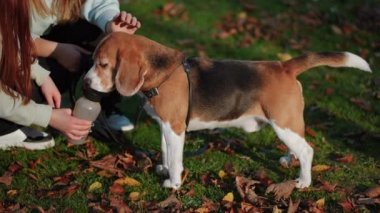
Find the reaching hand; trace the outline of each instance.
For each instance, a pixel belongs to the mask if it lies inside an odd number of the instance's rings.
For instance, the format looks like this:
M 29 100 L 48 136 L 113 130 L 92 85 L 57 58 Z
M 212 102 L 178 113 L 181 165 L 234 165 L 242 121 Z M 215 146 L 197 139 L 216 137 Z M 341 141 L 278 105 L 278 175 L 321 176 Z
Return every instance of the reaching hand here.
M 89 121 L 80 119 L 73 116 L 72 117 L 72 113 L 71 109 L 53 109 L 53 111 L 49 124 L 52 127 L 58 130 L 64 134 L 69 140 L 79 140 L 84 136 L 88 134 L 91 127 L 91 122 Z
M 60 108 L 61 100 L 61 95 L 58 89 L 51 78 L 48 76 L 41 86 L 41 90 L 48 104 L 49 105 L 55 108 Z
M 81 55 L 82 53 L 86 54 L 90 54 L 90 52 L 76 45 L 67 43 L 58 43 L 58 44 L 52 55 L 58 62 L 68 70 L 72 72 L 76 72 L 79 71 L 80 67 Z
M 108 22 L 108 23 L 106 27 L 106 32 L 125 32 L 129 34 L 133 34 L 141 27 L 141 23 L 138 21 L 136 17 L 131 14 L 124 11 L 123 11 L 116 15 L 112 21 Z

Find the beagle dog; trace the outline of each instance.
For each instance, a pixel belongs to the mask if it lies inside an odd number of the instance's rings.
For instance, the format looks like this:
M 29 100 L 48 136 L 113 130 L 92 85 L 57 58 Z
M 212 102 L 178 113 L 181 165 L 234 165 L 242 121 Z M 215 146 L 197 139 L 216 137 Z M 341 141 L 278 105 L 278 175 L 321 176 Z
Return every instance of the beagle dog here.
M 348 52 L 337 52 L 309 53 L 284 62 L 274 61 L 215 60 L 204 58 L 195 58 L 185 59 L 185 55 L 180 51 L 165 46 L 142 36 L 122 33 L 112 33 L 102 40 L 98 45 L 94 53 L 94 64 L 85 77 L 84 82 L 91 88 L 100 92 L 109 92 L 115 89 L 123 96 L 132 96 L 139 92 L 143 92 L 149 96 L 146 109 L 160 125 L 161 133 L 162 164 L 156 167 L 156 172 L 170 176 L 164 181 L 163 186 L 178 189 L 181 184 L 181 174 L 183 170 L 183 151 L 186 131 L 227 127 L 238 127 L 248 132 L 258 131 L 263 125 L 267 124 L 271 126 L 280 140 L 289 148 L 290 154 L 279 159 L 282 164 L 289 164 L 293 154 L 300 162 L 300 174 L 295 187 L 302 188 L 310 186 L 313 150 L 304 138 L 305 126 L 303 115 L 304 103 L 301 85 L 296 76 L 313 67 L 326 65 L 332 67 L 354 67 L 371 73 L 368 63 L 360 57 Z

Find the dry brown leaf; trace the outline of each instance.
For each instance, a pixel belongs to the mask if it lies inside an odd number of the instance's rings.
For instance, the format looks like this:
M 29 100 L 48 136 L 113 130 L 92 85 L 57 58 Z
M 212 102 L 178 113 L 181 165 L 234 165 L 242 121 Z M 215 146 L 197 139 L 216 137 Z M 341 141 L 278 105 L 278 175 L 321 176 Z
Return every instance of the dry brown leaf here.
M 109 196 L 110 206 L 113 207 L 119 213 L 131 213 L 133 212 L 124 201 L 123 198 L 124 198 L 123 196 L 115 195 L 111 195 Z
M 327 181 L 322 181 L 322 187 L 325 191 L 330 192 L 334 192 L 337 185 L 338 184 L 332 184 Z
M 295 213 L 297 210 L 301 201 L 300 199 L 296 200 L 293 204 L 293 202 L 291 198 L 289 202 L 289 206 L 287 212 L 288 213 Z
M 91 141 L 86 143 L 85 145 L 86 149 L 86 154 L 88 159 L 90 159 L 94 158 L 97 154 L 96 146 L 95 148 L 93 141 L 92 143 L 92 139 Z
M 116 167 L 116 164 L 118 159 L 116 156 L 110 155 L 108 155 L 97 161 L 90 161 L 90 166 L 106 170 L 119 177 L 123 177 L 123 170 L 120 169 Z
M 119 194 L 124 194 L 125 190 L 124 187 L 121 186 L 121 185 L 114 183 L 109 187 L 109 191 L 110 193 Z
M 13 179 L 13 175 L 12 177 L 9 173 L 6 172 L 3 176 L 0 177 L 0 183 L 4 184 L 8 186 L 11 185 Z
M 378 197 L 380 194 L 380 185 L 378 185 L 376 186 L 368 189 L 363 193 L 367 196 L 371 198 Z
M 335 90 L 332 88 L 326 88 L 325 90 L 325 94 L 329 96 L 333 94 L 334 94 Z
M 309 127 L 306 127 L 305 132 L 308 136 L 310 136 L 314 138 L 316 137 L 316 134 L 314 130 Z
M 365 100 L 361 98 L 351 98 L 350 101 L 357 106 L 364 110 L 368 112 L 372 111 L 372 107 L 370 102 Z
M 353 159 L 353 155 L 351 154 L 344 156 L 336 159 L 336 161 L 349 164 L 352 163 Z
M 220 208 L 219 204 L 215 203 L 209 199 L 205 197 L 202 198 L 203 201 L 202 208 L 210 210 L 208 211 L 211 212 L 215 212 L 220 209 Z
M 350 200 L 346 200 L 342 202 L 337 203 L 343 208 L 345 212 L 352 212 L 355 206 L 354 205 L 352 201 Z
M 246 200 L 252 203 L 255 203 L 257 200 L 257 195 L 255 192 L 255 184 L 261 183 L 259 181 L 253 180 L 243 177 L 238 176 L 235 178 L 236 186 L 236 187 L 239 193 L 243 200 Z
M 287 199 L 285 198 L 289 198 L 294 189 L 296 185 L 296 181 L 292 180 L 284 182 L 277 184 L 271 184 L 266 190 L 265 194 L 272 193 L 275 195 L 276 200 L 278 200 L 282 198 Z
M 174 194 L 173 194 L 169 196 L 166 200 L 162 201 L 157 205 L 161 208 L 169 208 L 173 210 L 176 209 L 178 210 L 181 209 L 182 205 L 182 203 L 178 200 Z

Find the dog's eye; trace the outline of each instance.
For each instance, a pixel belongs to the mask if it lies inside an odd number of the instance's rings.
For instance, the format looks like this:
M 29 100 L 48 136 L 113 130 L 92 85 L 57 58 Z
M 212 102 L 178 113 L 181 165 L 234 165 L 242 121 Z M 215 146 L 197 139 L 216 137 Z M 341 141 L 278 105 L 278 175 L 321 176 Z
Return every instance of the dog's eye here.
M 108 63 L 99 63 L 99 66 L 103 68 L 106 68 L 108 65 Z

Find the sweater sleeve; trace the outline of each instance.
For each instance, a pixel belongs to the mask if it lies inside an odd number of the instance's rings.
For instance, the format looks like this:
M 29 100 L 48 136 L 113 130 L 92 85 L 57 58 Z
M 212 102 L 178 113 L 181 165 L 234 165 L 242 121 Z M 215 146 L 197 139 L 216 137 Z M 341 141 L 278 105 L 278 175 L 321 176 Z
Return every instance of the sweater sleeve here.
M 39 65 L 37 60 L 32 64 L 31 69 L 31 78 L 34 79 L 38 86 L 41 86 L 42 84 L 50 73 L 50 72 Z
M 81 12 L 81 16 L 85 19 L 91 23 L 97 25 L 104 33 L 106 29 L 106 24 L 113 19 L 116 15 L 120 13 L 119 4 L 118 0 L 87 0 L 82 7 Z
M 24 105 L 19 98 L 15 99 L 5 93 L 0 89 L 0 118 L 2 118 L 24 126 L 29 126 L 33 124 L 44 127 L 48 126 L 52 113 L 52 107 L 48 105 L 42 104 L 38 104 L 31 100 L 28 104 Z

